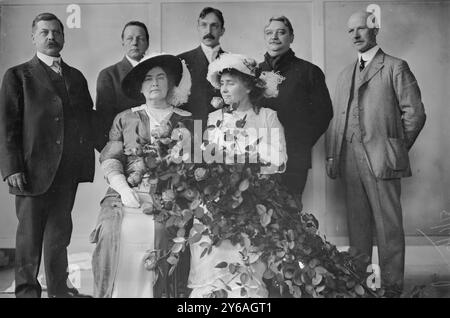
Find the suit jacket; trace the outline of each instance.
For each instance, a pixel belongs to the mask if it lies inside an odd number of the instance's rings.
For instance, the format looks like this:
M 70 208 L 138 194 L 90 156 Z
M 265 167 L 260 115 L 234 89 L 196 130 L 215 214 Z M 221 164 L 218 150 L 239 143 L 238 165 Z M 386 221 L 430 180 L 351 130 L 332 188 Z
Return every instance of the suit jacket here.
M 121 87 L 121 83 L 123 79 L 133 67 L 125 56 L 121 61 L 102 70 L 99 74 L 97 80 L 96 115 L 97 113 L 98 132 L 96 138 L 96 149 L 100 152 L 107 143 L 109 131 L 116 115 L 125 110 L 145 103 L 145 99 L 143 95 L 141 99 L 131 99 L 124 94 Z
M 315 65 L 296 57 L 294 51 L 290 50 L 282 55 L 273 67 L 270 62 L 269 56 L 266 52 L 265 61 L 259 64 L 261 71 L 272 71 L 279 72 L 285 79 L 279 86 L 279 92 L 278 97 L 262 100 L 262 106 L 271 108 L 277 111 L 280 121 L 284 127 L 286 137 L 288 158 L 287 167 L 287 172 L 294 172 L 307 169 L 311 167 L 311 154 L 312 148 L 321 135 L 325 132 L 333 115 L 331 99 L 326 85 L 324 75 L 320 68 Z
M 205 128 L 207 119 L 209 113 L 216 110 L 210 105 L 211 99 L 215 96 L 220 96 L 220 92 L 211 85 L 206 79 L 209 63 L 200 45 L 195 49 L 183 53 L 177 56 L 186 62 L 188 68 L 191 74 L 192 82 L 191 92 L 187 103 L 180 107 L 192 113 L 192 117 L 196 119 L 203 119 L 203 125 Z M 220 49 L 218 53 L 219 55 L 225 52 Z
M 406 61 L 387 55 L 380 48 L 369 65 L 364 77 L 358 84 L 357 104 L 359 109 L 359 118 L 363 144 L 368 158 L 369 164 L 375 177 L 383 179 L 406 177 L 411 176 L 411 170 L 409 161 L 408 152 L 424 125 L 426 117 L 421 99 L 421 94 L 417 82 Z M 342 145 L 345 135 L 345 129 L 354 73 L 357 65 L 356 61 L 344 69 L 338 78 L 334 103 L 335 117 L 327 134 L 327 157 L 331 157 L 339 163 Z
M 26 190 L 22 192 L 15 188 L 10 188 L 10 192 L 14 194 L 35 196 L 45 193 L 52 183 L 58 169 L 64 147 L 70 143 L 70 148 L 74 150 L 75 156 L 74 160 L 79 161 L 78 182 L 93 182 L 95 162 L 92 133 L 92 100 L 90 96 L 86 80 L 80 71 L 62 62 L 62 69 L 71 107 L 75 115 L 78 129 L 74 133 L 77 140 L 64 140 L 64 118 L 62 101 L 51 81 L 46 70 L 35 55 L 32 60 L 17 66 L 8 69 L 4 76 L 0 93 L 0 158 L 0 170 L 4 179 L 15 173 L 24 172 L 27 178 Z

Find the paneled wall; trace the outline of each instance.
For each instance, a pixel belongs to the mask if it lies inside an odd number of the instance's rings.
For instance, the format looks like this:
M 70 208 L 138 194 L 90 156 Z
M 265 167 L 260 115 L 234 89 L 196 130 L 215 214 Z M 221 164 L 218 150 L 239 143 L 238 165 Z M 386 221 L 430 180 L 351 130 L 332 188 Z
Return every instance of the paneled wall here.
M 66 44 L 62 54 L 65 61 L 81 70 L 88 80 L 90 92 L 94 100 L 96 78 L 100 70 L 122 59 L 120 36 L 123 25 L 130 20 L 140 20 L 148 25 L 150 33 L 150 51 L 162 51 L 176 54 L 193 48 L 199 45 L 196 29 L 197 17 L 202 8 L 209 5 L 219 8 L 224 14 L 226 31 L 221 41 L 223 50 L 250 55 L 260 61 L 264 53 L 263 29 L 269 17 L 275 14 L 283 14 L 289 17 L 294 27 L 295 39 L 292 47 L 298 56 L 317 64 L 324 70 L 330 92 L 334 95 L 335 81 L 340 70 L 356 58 L 346 31 L 346 22 L 352 12 L 366 8 L 371 2 L 381 6 L 382 28 L 378 37 L 379 43 L 386 52 L 407 60 L 419 83 L 428 118 L 425 128 L 411 151 L 411 158 L 414 177 L 402 180 L 402 192 L 404 212 L 404 221 L 409 242 L 413 243 L 415 237 L 420 237 L 418 229 L 430 235 L 449 235 L 444 231 L 439 233 L 437 226 L 450 217 L 446 210 L 450 210 L 450 170 L 449 166 L 450 148 L 450 129 L 446 128 L 450 120 L 449 94 L 450 74 L 449 57 L 450 1 L 247 1 L 208 2 L 188 1 L 159 1 L 81 0 L 76 2 L 81 8 L 81 28 L 65 28 Z M 10 67 L 30 59 L 34 52 L 31 40 L 31 21 L 38 13 L 47 11 L 55 13 L 63 22 L 71 15 L 65 10 L 74 1 L 15 1 L 0 1 L 0 77 Z M 345 208 L 342 198 L 342 188 L 338 181 L 331 181 L 325 176 L 323 138 L 315 146 L 313 164 L 304 196 L 305 208 L 315 213 L 321 224 L 321 232 L 341 243 L 346 243 Z M 97 170 L 94 183 L 80 186 L 73 214 L 74 224 L 73 240 L 87 242 L 88 235 L 95 222 L 100 200 L 106 188 L 101 172 Z M 6 184 L 0 183 L 0 247 L 13 247 L 16 223 L 13 197 L 8 194 Z

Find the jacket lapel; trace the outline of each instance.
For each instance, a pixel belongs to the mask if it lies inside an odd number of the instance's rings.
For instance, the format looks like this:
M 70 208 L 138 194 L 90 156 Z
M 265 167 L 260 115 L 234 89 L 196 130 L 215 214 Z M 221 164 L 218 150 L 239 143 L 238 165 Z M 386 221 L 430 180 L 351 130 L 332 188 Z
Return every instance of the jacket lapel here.
M 369 65 L 368 69 L 363 76 L 360 82 L 359 81 L 358 89 L 367 82 L 384 67 L 384 60 L 385 54 L 380 48 Z
M 71 87 L 72 83 L 71 78 L 72 80 L 71 67 L 62 60 L 61 66 L 62 68 L 62 74 L 65 82 L 66 88 L 68 93 L 71 92 Z
M 351 94 L 353 80 L 354 72 L 355 74 L 356 63 L 354 63 L 348 66 L 347 66 L 343 73 L 341 82 L 339 86 L 340 90 L 338 94 L 342 93 L 343 94 L 343 98 L 345 98 L 345 102 L 343 105 L 347 108 L 349 107 L 349 103 Z
M 48 89 L 52 91 L 56 91 L 55 90 L 46 71 L 42 65 L 41 64 L 36 54 L 30 62 L 30 66 L 31 77 L 32 77 L 38 81 Z M 65 70 L 66 69 L 63 69 L 63 74 Z
M 200 45 L 196 50 L 197 59 L 196 60 L 200 63 L 202 67 L 208 69 L 209 62 L 202 49 Z
M 133 67 L 126 57 L 124 55 L 124 57 L 120 63 L 119 61 L 118 68 L 120 81 L 122 81 L 125 76 L 130 72 Z

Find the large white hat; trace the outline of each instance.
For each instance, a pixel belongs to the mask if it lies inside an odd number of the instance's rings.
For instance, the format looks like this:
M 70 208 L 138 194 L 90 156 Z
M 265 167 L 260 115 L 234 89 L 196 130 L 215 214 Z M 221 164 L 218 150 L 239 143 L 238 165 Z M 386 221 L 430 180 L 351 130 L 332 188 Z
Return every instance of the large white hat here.
M 252 58 L 240 54 L 226 53 L 222 53 L 218 58 L 209 64 L 207 78 L 211 85 L 217 89 L 220 89 L 220 76 L 225 69 L 233 69 L 247 75 L 251 76 L 260 80 L 257 85 L 265 89 L 264 94 L 265 97 L 276 97 L 278 94 L 278 86 L 284 79 L 284 77 L 277 73 L 271 72 L 260 72 L 257 66 L 257 62 Z

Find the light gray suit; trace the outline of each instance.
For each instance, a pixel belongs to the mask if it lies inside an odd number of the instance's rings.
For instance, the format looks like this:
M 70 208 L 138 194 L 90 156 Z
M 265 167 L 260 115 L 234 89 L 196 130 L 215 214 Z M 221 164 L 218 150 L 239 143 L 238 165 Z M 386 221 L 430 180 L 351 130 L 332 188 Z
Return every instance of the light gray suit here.
M 365 70 L 360 73 L 356 62 L 346 67 L 339 76 L 333 105 L 335 114 L 326 138 L 327 158 L 333 158 L 336 162 L 338 174 L 343 178 L 346 191 L 347 211 L 350 245 L 369 255 L 372 253 L 372 236 L 373 226 L 376 233 L 382 276 L 382 283 L 385 287 L 402 288 L 404 269 L 404 239 L 400 198 L 400 178 L 412 176 L 408 153 L 422 128 L 426 118 L 417 81 L 405 61 L 385 54 L 380 48 L 371 62 L 367 65 Z M 357 132 L 352 137 L 348 131 L 353 129 Z

